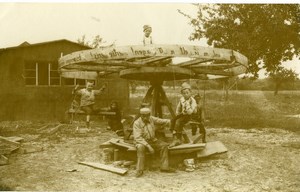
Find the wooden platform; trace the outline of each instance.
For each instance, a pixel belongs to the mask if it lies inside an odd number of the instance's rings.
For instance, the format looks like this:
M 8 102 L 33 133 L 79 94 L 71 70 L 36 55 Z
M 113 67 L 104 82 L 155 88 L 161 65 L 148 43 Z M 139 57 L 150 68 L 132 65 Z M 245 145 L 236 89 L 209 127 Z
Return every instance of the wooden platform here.
M 189 143 L 187 144 L 183 144 L 170 148 L 169 149 L 170 154 L 174 154 L 189 153 L 200 151 L 204 149 L 206 145 L 205 143 L 199 143 L 195 144 Z M 113 138 L 108 141 L 101 144 L 100 147 L 101 148 L 109 148 L 120 147 L 129 152 L 136 152 L 136 148 L 135 145 L 130 143 L 126 142 L 122 139 Z

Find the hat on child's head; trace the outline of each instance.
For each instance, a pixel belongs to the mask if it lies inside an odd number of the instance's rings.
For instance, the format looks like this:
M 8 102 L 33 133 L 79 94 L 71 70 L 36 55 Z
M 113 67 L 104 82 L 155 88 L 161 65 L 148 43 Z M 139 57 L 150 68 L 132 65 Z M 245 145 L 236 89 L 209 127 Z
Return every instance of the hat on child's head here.
M 191 87 L 188 83 L 184 82 L 181 87 L 181 91 L 185 90 L 186 89 L 192 90 L 191 89 Z
M 144 114 L 144 115 L 152 113 L 150 112 L 152 111 L 148 108 L 145 107 L 140 109 L 140 114 Z
M 143 27 L 143 31 L 146 31 L 148 29 L 152 29 L 150 25 L 144 25 Z

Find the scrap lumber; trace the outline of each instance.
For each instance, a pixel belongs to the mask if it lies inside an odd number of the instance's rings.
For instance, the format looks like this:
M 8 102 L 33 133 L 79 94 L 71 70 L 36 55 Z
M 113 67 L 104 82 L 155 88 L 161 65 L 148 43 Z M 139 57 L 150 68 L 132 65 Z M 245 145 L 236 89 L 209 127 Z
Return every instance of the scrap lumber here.
M 206 145 L 205 149 L 201 150 L 202 151 L 197 152 L 197 158 L 207 157 L 215 154 L 223 153 L 228 151 L 228 150 L 224 145 L 222 142 L 218 141 L 213 141 L 215 142 L 210 142 L 206 143 Z
M 170 154 L 177 154 L 186 153 L 190 153 L 202 150 L 204 149 L 206 145 L 204 143 L 194 144 L 188 143 L 190 144 L 183 144 L 173 147 L 169 148 Z
M 13 137 L 7 137 L 5 138 L 11 141 L 17 142 L 21 142 L 25 139 L 21 137 L 11 136 Z
M 128 170 L 126 169 L 118 168 L 108 165 L 102 164 L 102 163 L 86 162 L 77 162 L 80 164 L 85 165 L 98 169 L 108 171 L 114 173 L 121 174 L 119 175 L 124 175 L 126 174 Z
M 39 146 L 24 146 L 20 148 L 20 152 L 23 154 L 33 153 L 37 152 L 41 152 L 44 151 L 44 148 Z
M 38 129 L 37 128 L 37 132 L 40 132 L 45 129 L 48 128 L 49 124 L 47 124 L 43 126 Z
M 109 141 L 113 140 L 112 141 L 117 139 L 112 138 L 114 139 L 112 139 L 101 144 L 100 145 L 99 147 L 102 148 L 112 148 L 115 146 Z
M 19 147 L 20 145 L 20 143 L 18 142 L 13 141 L 9 139 L 6 137 L 4 137 L 0 136 L 0 141 L 4 142 L 11 145 Z
M 18 148 L 19 150 L 19 147 L 13 146 L 5 146 L 1 145 L 0 148 L 0 155 L 8 155 L 17 150 Z
M 125 142 L 121 139 L 116 139 L 114 140 L 110 140 L 110 144 L 111 143 L 118 146 L 122 147 L 127 148 L 128 151 L 136 151 L 136 149 L 134 145 L 132 144 L 127 143 Z
M 51 128 L 48 132 L 47 130 L 47 134 L 50 134 L 51 135 L 59 131 L 60 129 L 63 125 L 64 124 L 60 124 L 56 126 L 57 127 Z
M 183 144 L 179 145 L 169 148 L 169 150 L 176 150 L 187 149 L 196 148 L 200 148 L 202 149 L 206 147 L 206 144 L 204 143 L 193 144 L 191 143 L 186 143 L 188 144 Z
M 2 155 L 0 155 L 0 165 L 4 165 L 8 164 L 8 158 L 6 156 Z

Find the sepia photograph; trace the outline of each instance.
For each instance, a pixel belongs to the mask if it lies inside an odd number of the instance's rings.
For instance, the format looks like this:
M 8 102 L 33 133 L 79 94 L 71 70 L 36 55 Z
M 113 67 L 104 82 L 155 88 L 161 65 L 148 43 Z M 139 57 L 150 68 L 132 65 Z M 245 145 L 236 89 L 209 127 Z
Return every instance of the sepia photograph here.
M 210 3 L 202 1 L 57 1 L 23 1 L 15 2 L 0 0 L 0 191 L 51 191 L 192 192 L 298 192 L 300 188 L 300 4 L 295 2 L 238 2 L 214 1 Z

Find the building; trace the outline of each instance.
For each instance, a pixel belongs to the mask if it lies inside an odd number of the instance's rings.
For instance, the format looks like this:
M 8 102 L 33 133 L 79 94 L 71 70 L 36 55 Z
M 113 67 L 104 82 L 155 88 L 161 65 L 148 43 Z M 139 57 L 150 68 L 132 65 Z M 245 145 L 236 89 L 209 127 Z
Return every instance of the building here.
M 54 41 L 32 44 L 25 42 L 19 46 L 0 49 L 0 121 L 5 120 L 59 120 L 63 119 L 65 111 L 70 107 L 73 97 L 71 93 L 76 84 L 84 85 L 87 80 L 81 79 L 69 79 L 61 77 L 58 70 L 58 59 L 61 55 L 65 55 L 77 51 L 91 49 L 91 48 L 64 39 Z M 99 107 L 107 107 L 112 100 L 118 101 L 121 107 L 127 108 L 129 101 L 129 88 L 127 80 L 119 78 L 118 74 L 112 74 L 103 76 L 96 79 L 96 88 L 100 88 L 103 83 L 107 83 L 108 87 L 104 94 L 97 99 Z

